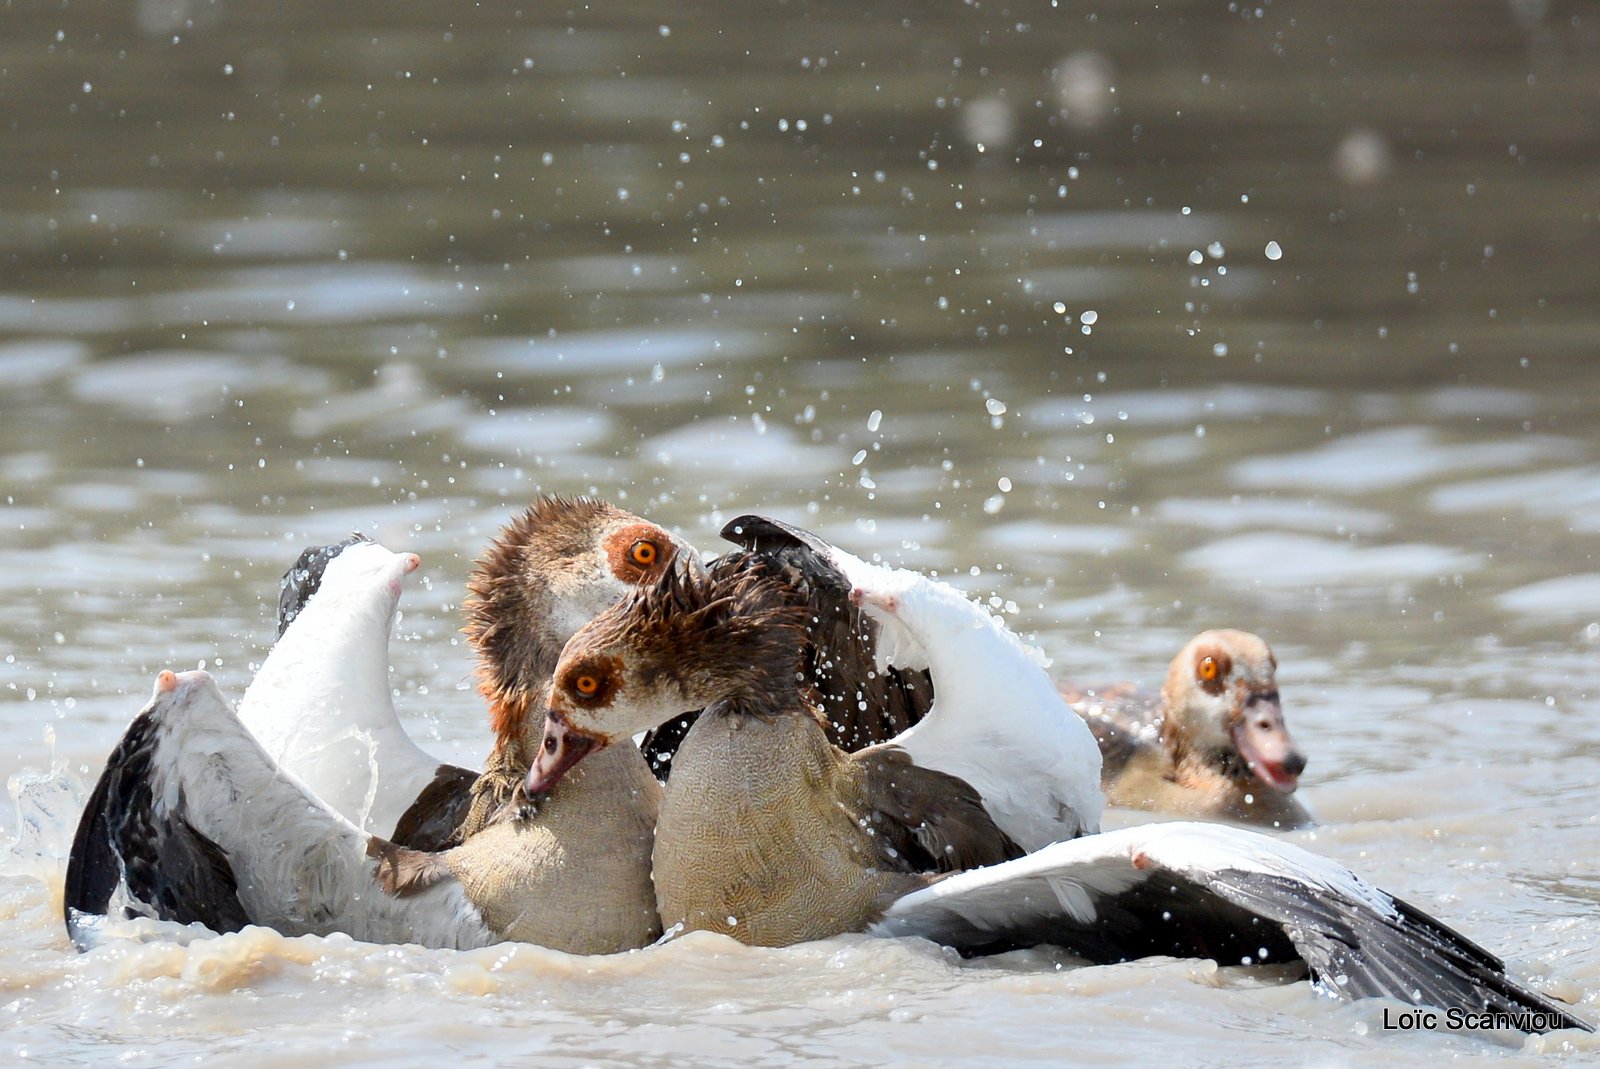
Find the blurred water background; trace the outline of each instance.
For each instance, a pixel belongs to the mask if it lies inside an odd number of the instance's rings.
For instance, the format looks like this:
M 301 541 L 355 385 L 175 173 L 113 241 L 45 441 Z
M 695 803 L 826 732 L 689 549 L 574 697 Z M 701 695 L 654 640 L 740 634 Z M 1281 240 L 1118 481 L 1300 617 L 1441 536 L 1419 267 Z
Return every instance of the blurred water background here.
M 965 964 L 926 944 L 848 939 L 771 952 L 700 937 L 621 959 L 582 960 L 527 947 L 458 954 L 261 934 L 73 953 L 59 924 L 62 859 L 82 790 L 163 668 L 207 667 L 237 696 L 269 643 L 277 577 L 302 547 L 359 529 L 424 557 L 394 649 L 398 705 L 440 755 L 473 764 L 488 746 L 457 619 L 464 575 L 488 535 L 537 491 L 601 494 L 713 548 L 726 518 L 761 510 L 801 522 L 852 549 L 956 577 L 1045 649 L 1063 677 L 1158 683 L 1170 655 L 1201 627 L 1243 626 L 1275 644 L 1289 722 L 1312 761 L 1301 789 L 1326 826 L 1294 835 L 1438 914 L 1600 1018 L 1600 662 L 1600 12 L 1577 0 L 808 3 L 43 2 L 0 7 L 0 768 L 21 798 L 0 866 L 0 1050 L 15 1063 L 432 1064 L 442 1052 L 476 1061 L 719 1065 L 1109 1063 L 1431 1065 L 1441 1058 L 1577 1065 L 1595 1057 L 1596 1041 L 1380 1034 L 1377 1012 L 1191 961 L 1076 970 L 1043 951 Z

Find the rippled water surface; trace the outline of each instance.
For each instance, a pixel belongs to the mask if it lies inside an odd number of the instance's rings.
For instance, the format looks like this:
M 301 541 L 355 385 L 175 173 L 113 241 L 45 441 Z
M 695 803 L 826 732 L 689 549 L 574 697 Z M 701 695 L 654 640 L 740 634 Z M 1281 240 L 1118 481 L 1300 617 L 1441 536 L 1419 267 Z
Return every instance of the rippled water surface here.
M 488 747 L 457 618 L 464 574 L 487 537 L 536 491 L 599 493 L 673 527 L 709 551 L 724 520 L 757 509 L 804 523 L 847 547 L 955 577 L 1042 645 L 1063 677 L 1157 683 L 1176 648 L 1203 626 L 1243 626 L 1273 642 L 1291 726 L 1312 760 L 1302 790 L 1324 826 L 1295 834 L 1504 954 L 1513 968 L 1600 1018 L 1600 540 L 1600 19 L 1573 2 L 930 4 L 261 5 L 144 0 L 129 5 L 12 5 L 0 21 L 0 766 L 21 798 L 0 861 L 0 1046 L 10 1061 L 433 1064 L 440 1056 L 562 1064 L 1110 1063 L 1259 1064 L 1589 1063 L 1595 1039 L 1382 1034 L 1376 1006 L 1340 1006 L 1255 974 L 1171 960 L 1081 970 L 1045 951 L 965 963 L 926 943 L 847 938 L 772 952 L 702 936 L 615 959 L 577 959 L 527 946 L 461 954 L 249 933 L 72 951 L 59 922 L 63 856 L 83 791 L 162 667 L 206 666 L 237 696 L 269 643 L 276 578 L 301 547 L 359 529 L 424 557 L 393 652 L 401 712 L 440 755 L 475 764 Z

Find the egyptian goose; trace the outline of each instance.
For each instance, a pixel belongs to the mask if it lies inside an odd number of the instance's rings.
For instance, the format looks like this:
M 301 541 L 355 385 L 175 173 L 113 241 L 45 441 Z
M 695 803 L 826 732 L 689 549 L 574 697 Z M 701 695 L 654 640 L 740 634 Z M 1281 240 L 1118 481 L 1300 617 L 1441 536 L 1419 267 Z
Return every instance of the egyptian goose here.
M 1090 726 L 1103 753 L 1102 784 L 1111 805 L 1286 828 L 1311 825 L 1311 815 L 1293 795 L 1306 762 L 1285 726 L 1276 679 L 1276 660 L 1269 646 L 1255 634 L 1234 630 L 1208 630 L 1189 641 L 1172 661 L 1158 699 L 1120 686 L 1095 690 L 1063 686 L 1063 695 Z
M 262 747 L 205 673 L 161 673 L 152 698 L 111 755 L 81 818 L 69 862 L 64 905 L 68 928 L 80 945 L 91 940 L 100 917 L 142 915 L 229 931 L 254 922 L 291 934 L 341 932 L 366 940 L 460 947 L 513 938 L 576 952 L 606 952 L 644 945 L 658 933 L 648 862 L 660 789 L 636 749 L 621 746 L 592 768 L 593 775 L 566 782 L 533 805 L 504 806 L 495 821 L 459 846 L 436 854 L 413 850 L 368 833 L 337 812 Z M 287 706 L 313 708 L 329 680 L 306 665 L 310 650 L 341 648 L 346 679 L 387 690 L 387 638 L 404 575 L 416 568 L 415 558 L 363 541 L 331 558 L 316 590 L 258 674 L 275 682 Z M 537 718 L 520 729 L 540 733 Z
M 924 936 L 972 952 L 1051 942 L 1101 963 L 1159 954 L 1205 955 L 1230 963 L 1303 962 L 1319 991 L 1344 998 L 1381 994 L 1407 1003 L 1511 1011 L 1528 1031 L 1588 1025 L 1506 977 L 1500 960 L 1408 904 L 1370 886 L 1338 864 L 1253 832 L 1218 825 L 1170 824 L 1061 841 L 1031 855 L 940 879 L 902 864 L 896 838 L 942 828 L 884 803 L 885 785 L 848 772 L 852 759 L 824 744 L 819 726 L 795 697 L 802 621 L 776 580 L 757 572 L 712 578 L 677 569 L 597 618 L 569 641 L 554 675 L 543 745 L 528 778 L 528 791 L 548 790 L 583 762 L 693 707 L 706 707 L 679 748 L 661 806 L 653 863 L 658 905 L 667 929 L 711 929 L 760 946 L 851 931 Z M 915 583 L 892 591 L 865 589 L 864 604 L 894 597 L 889 613 L 912 629 L 935 677 L 959 663 L 991 688 L 1032 676 L 1027 695 L 1057 718 L 1077 720 L 1022 644 L 993 642 L 991 627 L 947 610 L 947 598 Z M 931 781 L 924 812 L 946 814 L 946 799 L 970 808 L 971 790 L 949 778 Z M 897 755 L 891 780 L 905 789 L 916 765 L 888 746 L 866 751 Z M 962 646 L 969 643 L 989 654 L 978 659 Z M 995 718 L 1017 711 L 997 705 Z
M 658 726 L 680 712 L 704 708 L 677 751 L 662 801 L 652 866 L 659 910 L 668 930 L 712 930 L 758 945 L 782 945 L 864 928 L 892 898 L 926 885 L 929 873 L 999 861 L 1020 853 L 990 821 L 972 788 L 945 773 L 917 766 L 902 749 L 884 746 L 846 754 L 827 740 L 818 713 L 796 684 L 806 614 L 791 590 L 756 567 L 714 578 L 679 568 L 587 626 L 566 646 L 554 676 L 543 744 L 526 784 L 528 794 L 550 789 L 586 754 L 632 748 L 629 736 Z

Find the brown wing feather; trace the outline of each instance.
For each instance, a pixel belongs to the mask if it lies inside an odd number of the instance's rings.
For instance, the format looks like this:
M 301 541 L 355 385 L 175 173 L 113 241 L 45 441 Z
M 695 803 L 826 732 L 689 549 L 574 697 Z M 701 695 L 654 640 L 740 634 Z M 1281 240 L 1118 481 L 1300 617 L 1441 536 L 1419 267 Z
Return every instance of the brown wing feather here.
M 371 836 L 368 841 L 366 853 L 368 857 L 377 859 L 378 863 L 374 877 L 385 893 L 393 897 L 405 897 L 418 893 L 451 876 L 450 870 L 440 855 L 411 849 Z
M 866 801 L 885 867 L 917 872 L 948 872 L 995 864 L 1023 855 L 1023 851 L 990 819 L 978 792 L 965 781 L 953 775 L 917 765 L 906 751 L 894 746 L 876 746 L 849 756 L 848 762 Z
M 758 516 L 741 516 L 724 527 L 722 536 L 745 547 L 720 557 L 709 567 L 713 576 L 726 576 L 759 564 L 784 581 L 809 610 L 805 674 L 825 715 L 825 729 L 831 742 L 850 753 L 889 740 L 921 720 L 932 704 L 933 686 L 926 670 L 876 669 L 877 624 L 849 603 L 850 582 L 831 564 L 826 544 L 799 528 Z M 653 771 L 664 780 L 670 770 L 671 757 L 697 714 L 688 714 L 649 734 L 643 748 Z
M 445 764 L 437 769 L 435 777 L 400 818 L 391 838 L 398 845 L 424 851 L 438 851 L 457 845 L 464 839 L 463 827 L 470 811 L 479 774 L 464 768 Z

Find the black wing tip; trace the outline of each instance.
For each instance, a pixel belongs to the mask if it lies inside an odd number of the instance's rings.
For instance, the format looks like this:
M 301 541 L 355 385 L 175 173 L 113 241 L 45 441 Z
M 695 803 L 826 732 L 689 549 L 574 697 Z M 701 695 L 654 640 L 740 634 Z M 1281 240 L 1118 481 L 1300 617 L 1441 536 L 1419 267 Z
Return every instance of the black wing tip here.
M 348 537 L 336 543 L 306 547 L 283 575 L 280 582 L 280 593 L 276 617 L 277 637 L 281 637 L 319 588 L 328 564 L 350 546 L 373 541 L 369 535 L 356 531 Z
M 1566 1007 L 1507 976 L 1503 960 L 1419 908 L 1384 892 L 1393 912 L 1380 911 L 1364 901 L 1337 894 L 1310 891 L 1295 878 L 1229 869 L 1217 872 L 1207 889 L 1282 926 L 1310 971 L 1312 981 L 1319 990 L 1342 999 L 1376 996 L 1441 1011 L 1447 1027 L 1510 1028 L 1529 1033 L 1572 1028 L 1593 1032 L 1593 1026 L 1569 1012 Z
M 813 533 L 784 521 L 755 514 L 744 514 L 731 520 L 718 532 L 722 538 L 754 552 L 798 545 L 822 554 L 830 553 L 832 547 Z
M 138 714 L 111 753 L 88 800 L 74 836 L 63 890 L 63 918 L 69 935 L 80 950 L 93 946 L 94 917 L 109 917 L 120 887 L 130 899 L 157 919 L 185 924 L 198 922 L 217 932 L 236 931 L 251 922 L 238 896 L 239 888 L 225 851 L 186 820 L 182 813 L 168 812 L 156 800 L 165 793 L 156 764 L 162 718 L 171 707 L 158 704 Z

